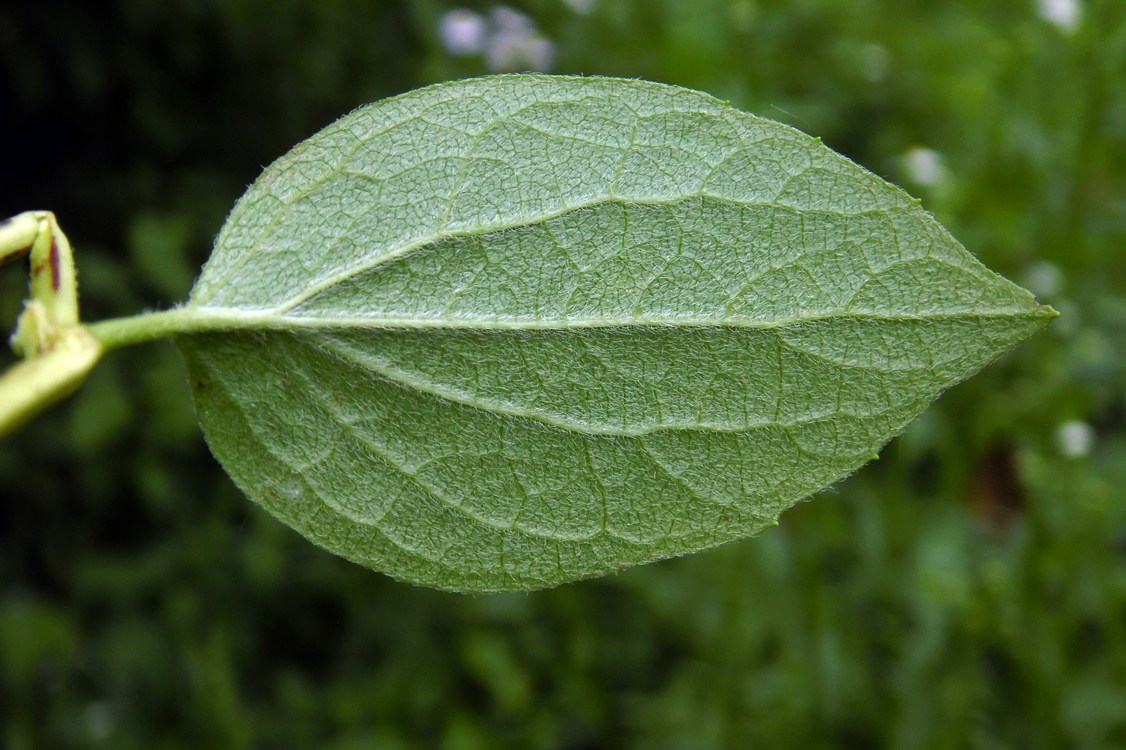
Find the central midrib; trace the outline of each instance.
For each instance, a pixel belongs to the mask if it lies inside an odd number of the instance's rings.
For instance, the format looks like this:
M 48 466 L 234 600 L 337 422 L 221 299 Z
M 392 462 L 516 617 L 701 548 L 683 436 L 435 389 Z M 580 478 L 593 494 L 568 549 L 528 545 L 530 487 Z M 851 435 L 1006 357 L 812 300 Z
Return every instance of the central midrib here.
M 844 320 L 869 320 L 881 322 L 925 322 L 939 320 L 954 320 L 1036 318 L 1044 317 L 1047 313 L 1039 307 L 1001 309 L 981 311 L 953 311 L 913 314 L 889 314 L 876 311 L 831 311 L 773 319 L 747 318 L 654 317 L 574 318 L 543 319 L 529 318 L 501 318 L 339 317 L 303 316 L 277 313 L 271 310 L 247 310 L 240 308 L 215 308 L 187 306 L 178 309 L 181 319 L 180 333 L 258 330 L 280 331 L 333 330 L 350 331 L 363 330 L 561 331 L 591 329 L 681 328 L 770 330 L 790 328 L 809 323 Z

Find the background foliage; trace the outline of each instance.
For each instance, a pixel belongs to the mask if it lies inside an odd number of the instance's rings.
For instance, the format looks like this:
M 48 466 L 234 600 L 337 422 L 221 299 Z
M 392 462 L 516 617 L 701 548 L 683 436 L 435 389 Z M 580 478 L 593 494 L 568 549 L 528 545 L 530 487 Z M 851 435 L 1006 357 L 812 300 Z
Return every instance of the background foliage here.
M 1051 328 L 979 376 L 949 392 L 873 465 L 783 517 L 780 527 L 748 542 L 534 595 L 462 597 L 403 586 L 320 551 L 243 499 L 209 456 L 196 427 L 180 363 L 170 344 L 115 353 L 76 397 L 0 445 L 0 743 L 4 747 L 225 748 L 725 748 L 730 747 L 1093 748 L 1126 746 L 1126 52 L 1126 6 L 1117 0 L 962 0 L 934 3 L 917 0 L 531 0 L 501 9 L 485 3 L 411 2 L 216 0 L 171 3 L 115 2 L 0 6 L 0 137 L 5 145 L 0 214 L 51 207 L 78 248 L 85 315 L 94 320 L 182 300 L 229 206 L 261 169 L 294 143 L 359 104 L 429 83 L 506 67 L 642 77 L 704 89 L 745 109 L 792 124 L 915 193 L 983 262 L 1030 287 L 1064 314 Z M 14 322 L 26 277 L 10 268 L 0 275 L 0 320 Z

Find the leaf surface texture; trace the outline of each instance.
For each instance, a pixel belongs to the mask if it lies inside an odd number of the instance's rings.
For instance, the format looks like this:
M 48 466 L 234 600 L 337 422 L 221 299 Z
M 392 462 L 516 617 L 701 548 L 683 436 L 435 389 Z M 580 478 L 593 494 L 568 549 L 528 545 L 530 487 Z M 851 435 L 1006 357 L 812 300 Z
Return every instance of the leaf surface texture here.
M 348 558 L 408 581 L 465 592 L 541 588 L 715 545 L 757 533 L 794 502 L 856 470 L 940 394 L 1046 324 L 1052 311 L 975 260 L 910 197 L 796 130 L 736 110 L 696 91 L 636 81 L 519 75 L 440 84 L 357 110 L 312 137 L 267 169 L 233 209 L 187 305 L 218 330 L 178 338 L 190 370 L 200 420 L 215 454 L 245 493 L 312 540 Z

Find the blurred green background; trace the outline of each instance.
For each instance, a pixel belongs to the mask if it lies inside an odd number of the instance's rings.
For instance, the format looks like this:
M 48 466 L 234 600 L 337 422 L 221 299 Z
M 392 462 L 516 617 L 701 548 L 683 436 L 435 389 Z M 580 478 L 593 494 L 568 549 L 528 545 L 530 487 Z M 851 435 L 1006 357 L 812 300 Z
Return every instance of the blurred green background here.
M 1050 329 L 945 396 L 869 467 L 783 516 L 781 527 L 744 543 L 538 594 L 465 597 L 400 585 L 316 549 L 243 498 L 212 460 L 199 434 L 178 356 L 168 343 L 113 354 L 77 396 L 0 445 L 0 741 L 4 748 L 872 748 L 1126 748 L 1126 3 L 1118 0 L 534 0 L 503 7 L 481 2 L 316 0 L 113 1 L 0 5 L 0 215 L 50 207 L 78 248 L 85 316 L 94 320 L 183 300 L 229 207 L 261 169 L 299 140 L 360 104 L 441 80 L 509 69 L 634 76 L 699 88 L 753 112 L 792 124 L 912 192 L 986 264 L 1031 288 L 1063 314 Z M 0 322 L 14 323 L 27 275 L 13 266 L 0 273 Z

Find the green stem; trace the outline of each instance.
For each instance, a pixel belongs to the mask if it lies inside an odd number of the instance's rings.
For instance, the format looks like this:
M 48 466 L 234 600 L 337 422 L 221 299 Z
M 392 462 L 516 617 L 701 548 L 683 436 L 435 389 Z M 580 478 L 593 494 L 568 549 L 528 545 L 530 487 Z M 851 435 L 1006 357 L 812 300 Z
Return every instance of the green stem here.
M 87 324 L 86 328 L 102 345 L 107 351 L 130 345 L 145 343 L 173 336 L 179 334 L 216 329 L 216 321 L 196 309 L 181 307 L 169 310 L 146 313 Z
M 107 351 L 129 345 L 144 343 L 168 337 L 180 331 L 183 327 L 184 317 L 182 308 L 176 308 L 171 310 L 148 313 L 86 324 L 87 330 L 98 340 Z
M 108 351 L 127 346 L 146 343 L 179 335 L 224 331 L 285 329 L 291 325 L 279 314 L 272 312 L 251 312 L 235 310 L 215 310 L 189 306 L 184 306 L 168 310 L 144 313 L 132 316 L 95 322 L 82 326 Z
M 39 351 L 0 374 L 0 438 L 13 431 L 49 406 L 70 394 L 81 384 L 100 359 L 104 350 L 100 343 L 81 326 L 73 325 L 59 331 L 49 348 Z

